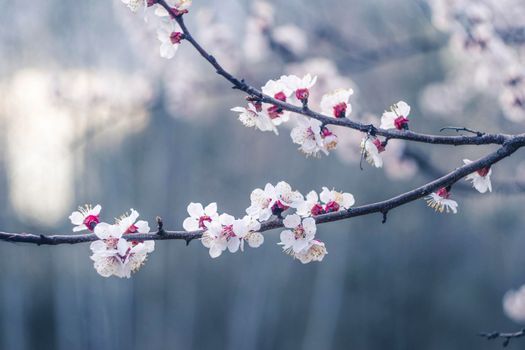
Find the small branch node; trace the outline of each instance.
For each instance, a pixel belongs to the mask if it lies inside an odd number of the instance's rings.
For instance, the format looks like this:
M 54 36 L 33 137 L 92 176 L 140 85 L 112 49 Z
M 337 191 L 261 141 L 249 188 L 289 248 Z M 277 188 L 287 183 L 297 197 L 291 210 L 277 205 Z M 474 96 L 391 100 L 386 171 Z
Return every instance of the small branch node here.
M 385 210 L 381 212 L 383 217 L 382 220 L 382 224 L 385 224 L 387 222 L 388 210 Z
M 164 235 L 165 233 L 164 229 L 163 228 L 163 221 L 161 217 L 159 216 L 156 217 L 157 227 L 157 234 L 160 235 Z
M 462 131 L 468 132 L 474 134 L 478 137 L 481 137 L 485 135 L 485 133 L 484 132 L 476 131 L 465 127 L 461 127 L 447 126 L 449 127 L 444 127 L 440 129 L 440 132 L 442 132 L 446 130 L 452 130 L 457 132 L 458 134 L 461 130 Z

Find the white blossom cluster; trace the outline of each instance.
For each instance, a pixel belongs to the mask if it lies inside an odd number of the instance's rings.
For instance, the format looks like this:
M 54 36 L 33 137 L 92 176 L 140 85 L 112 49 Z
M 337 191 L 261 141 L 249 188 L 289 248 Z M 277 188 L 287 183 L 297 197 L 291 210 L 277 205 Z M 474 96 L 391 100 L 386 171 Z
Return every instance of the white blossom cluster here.
M 122 237 L 127 234 L 140 233 L 149 233 L 150 229 L 149 224 L 145 221 L 141 220 L 137 221 L 139 214 L 136 210 L 131 209 L 130 214 L 126 214 L 116 220 L 115 224 L 110 224 L 100 221 L 101 205 L 96 205 L 95 207 L 87 206 L 78 208 L 80 209 L 72 213 L 69 218 L 71 222 L 75 226 L 72 231 L 76 232 L 86 230 L 93 232 L 97 236 L 98 240 L 91 243 L 92 259 L 96 270 L 101 276 L 106 277 L 114 276 L 130 278 L 131 274 L 135 272 L 145 263 L 148 254 L 154 251 L 155 245 L 154 241 L 129 241 Z
M 142 8 L 147 12 L 150 7 L 154 8 L 153 12 L 155 17 L 158 22 L 157 27 L 157 39 L 161 42 L 160 49 L 160 56 L 167 59 L 170 59 L 174 57 L 184 36 L 181 29 L 176 22 L 172 20 L 171 16 L 166 9 L 158 4 L 156 0 L 121 0 L 131 11 L 136 12 Z M 175 15 L 180 15 L 187 13 L 192 4 L 192 0 L 166 0 Z M 145 20 L 148 20 L 147 14 L 145 14 Z
M 279 244 L 285 252 L 305 264 L 314 261 L 322 261 L 327 252 L 325 244 L 316 238 L 317 229 L 315 217 L 322 214 L 348 210 L 355 202 L 353 195 L 349 193 L 341 193 L 324 187 L 319 195 L 314 191 L 309 192 L 305 197 L 298 191 L 292 189 L 288 183 L 282 181 L 274 185 L 268 183 L 263 189 L 259 188 L 252 191 L 250 198 L 252 203 L 246 210 L 246 214 L 241 220 L 225 213 L 218 215 L 216 202 L 203 207 L 201 203 L 190 203 L 187 209 L 190 216 L 186 218 L 183 224 L 184 229 L 188 231 L 204 230 L 201 242 L 208 249 L 211 257 L 216 258 L 227 250 L 232 253 L 244 250 L 245 243 L 254 248 L 261 246 L 265 239 L 260 232 L 262 225 L 273 217 L 282 218 L 285 230 L 281 231 Z
M 432 22 L 437 28 L 450 34 L 449 49 L 454 55 L 454 68 L 445 82 L 428 86 L 422 99 L 429 109 L 446 114 L 461 112 L 478 93 L 493 96 L 498 100 L 504 116 L 515 123 L 525 121 L 525 40 L 522 32 L 525 25 L 525 3 L 520 0 L 433 0 L 429 2 L 432 10 Z M 448 102 L 439 104 L 431 103 L 437 96 Z

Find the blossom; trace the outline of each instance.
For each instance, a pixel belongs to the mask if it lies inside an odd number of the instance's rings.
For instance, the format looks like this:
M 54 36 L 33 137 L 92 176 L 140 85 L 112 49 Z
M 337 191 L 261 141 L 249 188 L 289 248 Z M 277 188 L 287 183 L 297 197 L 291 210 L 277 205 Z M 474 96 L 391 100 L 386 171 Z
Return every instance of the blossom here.
M 292 129 L 290 135 L 294 143 L 300 145 L 299 150 L 307 155 L 317 156 L 320 151 L 324 152 L 325 154 L 329 154 L 324 147 L 323 139 L 321 133 L 321 127 L 322 123 L 318 120 L 304 117 L 298 117 L 298 125 Z
M 208 204 L 204 209 L 202 203 L 195 203 L 191 202 L 187 207 L 187 211 L 190 216 L 185 219 L 183 223 L 183 228 L 187 231 L 205 230 L 209 225 L 209 224 L 218 220 L 219 216 L 217 213 L 217 206 L 216 202 Z
M 269 96 L 279 101 L 286 102 L 293 92 L 281 79 L 277 80 L 269 80 L 261 89 L 264 94 Z M 280 124 L 289 120 L 290 112 L 284 110 L 280 107 L 276 105 L 268 104 L 264 104 L 263 109 L 267 112 L 269 116 L 272 120 L 275 125 L 280 125 Z
M 458 203 L 450 198 L 450 190 L 446 188 L 440 188 L 439 190 L 430 194 L 430 196 L 426 197 L 427 202 L 430 207 L 442 213 L 446 209 L 447 213 L 451 212 L 456 214 L 457 212 Z
M 335 149 L 338 143 L 338 137 L 334 134 L 318 120 L 312 118 L 298 117 L 296 126 L 292 130 L 290 135 L 294 143 L 300 145 L 299 150 L 306 154 L 308 156 L 312 156 L 316 157 L 319 156 L 319 152 L 322 152 L 328 156 L 329 151 Z
M 233 216 L 226 214 L 222 214 L 217 221 L 212 222 L 208 227 L 208 229 L 202 236 L 201 241 L 204 246 L 209 249 L 209 253 L 212 258 L 218 258 L 224 251 L 228 250 L 233 253 L 244 249 L 244 241 L 246 240 L 251 247 L 255 248 L 260 246 L 264 242 L 264 237 L 257 231 L 260 230 L 260 223 L 250 216 L 246 216 L 241 219 L 236 220 Z
M 264 189 L 257 188 L 250 194 L 251 205 L 246 209 L 246 213 L 255 219 L 262 221 L 266 221 L 273 215 L 279 215 L 283 212 L 291 207 L 296 209 L 304 197 L 297 191 L 293 191 L 288 183 L 281 181 L 275 186 L 269 183 L 267 183 Z
M 278 131 L 275 125 L 270 117 L 266 111 L 262 109 L 262 105 L 258 104 L 249 103 L 248 108 L 242 107 L 235 107 L 230 110 L 232 111 L 240 113 L 239 120 L 247 127 L 254 127 L 262 131 L 272 131 L 278 136 Z
M 520 323 L 525 323 L 525 285 L 516 290 L 510 290 L 504 295 L 503 300 L 503 308 L 506 315 L 513 320 Z
M 94 266 L 98 273 L 104 277 L 108 277 L 113 275 L 123 278 L 123 277 L 130 278 L 132 272 L 136 272 L 144 263 L 148 254 L 154 251 L 155 241 L 137 242 L 130 242 L 122 238 L 123 233 L 124 235 L 130 228 L 125 229 L 126 224 L 135 220 L 129 219 L 135 216 L 134 213 L 113 225 L 105 223 L 98 224 L 95 228 L 95 233 L 100 240 L 93 242 L 90 247 L 93 253 L 91 258 L 94 262 Z
M 284 226 L 290 230 L 281 231 L 280 238 L 281 242 L 278 244 L 283 246 L 283 251 L 298 253 L 309 246 L 309 243 L 314 239 L 316 231 L 316 224 L 314 218 L 303 218 L 296 214 L 285 216 L 283 222 Z
M 123 233 L 127 234 L 138 233 L 149 233 L 150 229 L 149 225 L 147 221 L 141 220 L 137 221 L 139 214 L 136 210 L 130 209 L 131 214 L 122 216 L 121 218 L 117 220 L 117 223 Z
M 318 194 L 314 191 L 310 191 L 306 196 L 305 200 L 301 202 L 297 209 L 296 213 L 303 217 L 314 216 L 319 215 L 325 213 L 325 209 L 320 203 Z
M 133 12 L 137 12 L 139 8 L 145 5 L 145 4 L 144 0 L 120 0 Z
M 233 216 L 226 214 L 222 214 L 217 221 L 213 221 L 209 226 L 208 224 L 207 231 L 202 235 L 201 241 L 204 246 L 209 249 L 209 254 L 212 258 L 216 258 L 220 256 L 228 247 L 228 242 L 229 238 L 234 236 L 232 229 L 233 222 L 235 220 Z
M 383 165 L 383 159 L 379 154 L 385 150 L 385 147 L 378 138 L 368 136 L 362 139 L 361 146 L 366 161 L 373 165 L 377 168 L 381 168 Z
M 259 231 L 262 225 L 256 220 L 250 216 L 246 214 L 242 219 L 238 219 L 234 221 L 232 226 L 233 232 L 239 240 L 240 251 L 244 251 L 244 242 L 247 241 L 249 246 L 253 248 L 259 247 L 264 241 L 264 237 Z
M 180 15 L 188 12 L 188 11 L 192 4 L 192 0 L 167 0 L 166 2 L 175 13 L 176 15 Z M 169 14 L 164 7 L 160 6 L 156 6 L 158 7 L 155 10 L 155 14 L 160 17 L 165 17 L 169 16 Z
M 354 94 L 352 89 L 339 89 L 327 94 L 322 97 L 320 105 L 323 114 L 335 117 L 336 118 L 343 118 L 350 114 L 352 110 L 351 104 L 349 102 L 349 97 Z
M 317 261 L 321 262 L 326 254 L 327 254 L 327 250 L 324 243 L 320 241 L 313 239 L 308 245 L 308 246 L 299 252 L 290 251 L 290 255 L 300 260 L 304 265 L 313 261 Z
M 486 193 L 488 189 L 491 193 L 492 189 L 490 177 L 493 170 L 489 167 L 485 167 L 478 170 L 477 171 L 466 176 L 466 180 L 472 181 L 473 187 L 481 193 Z M 465 159 L 462 161 L 466 164 L 472 163 L 472 160 Z
M 383 129 L 394 129 L 394 128 L 399 130 L 408 129 L 408 116 L 410 112 L 411 108 L 405 101 L 400 101 L 390 107 L 390 111 L 385 111 L 381 117 L 381 121 L 380 128 Z
M 92 231 L 98 225 L 100 221 L 99 216 L 101 209 L 101 205 L 96 205 L 93 209 L 90 205 L 86 205 L 83 207 L 79 207 L 79 210 L 72 213 L 69 217 L 70 221 L 74 225 L 73 232 L 76 232 L 86 230 Z
M 311 74 L 307 74 L 302 78 L 300 78 L 295 75 L 283 76 L 281 77 L 281 81 L 291 90 L 297 100 L 301 101 L 303 104 L 307 103 L 310 94 L 310 90 L 315 84 L 317 80 L 317 76 L 312 77 Z
M 165 22 L 157 29 L 157 38 L 161 41 L 160 50 L 160 56 L 164 58 L 169 59 L 173 58 L 179 47 L 180 42 L 183 38 L 183 34 L 180 28 L 171 21 Z
M 326 187 L 323 187 L 320 196 L 321 201 L 325 204 L 324 210 L 326 213 L 339 211 L 340 210 L 346 210 L 355 204 L 355 200 L 353 195 L 349 193 L 344 193 L 338 192 L 334 190 L 330 190 Z

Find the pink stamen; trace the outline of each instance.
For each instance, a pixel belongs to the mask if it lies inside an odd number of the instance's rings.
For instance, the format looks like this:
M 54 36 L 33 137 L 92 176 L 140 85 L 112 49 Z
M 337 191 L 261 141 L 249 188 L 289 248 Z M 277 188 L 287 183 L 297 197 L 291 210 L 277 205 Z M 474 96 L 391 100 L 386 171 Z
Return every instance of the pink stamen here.
M 204 229 L 206 229 L 207 228 L 205 224 L 205 222 L 211 222 L 212 220 L 210 216 L 204 215 L 205 216 L 201 216 L 198 221 L 199 228 Z
M 383 152 L 385 151 L 385 147 L 380 140 L 376 138 L 376 139 L 373 140 L 373 143 L 376 147 L 377 148 L 379 153 Z
M 490 167 L 485 167 L 480 169 L 476 172 L 482 177 L 486 177 L 490 170 Z
M 184 34 L 180 32 L 172 32 L 170 35 L 170 40 L 173 45 L 180 44 L 180 43 L 183 38 Z
M 308 100 L 309 96 L 309 91 L 307 88 L 303 88 L 301 89 L 297 89 L 295 93 L 296 98 L 301 101 L 305 101 Z
M 320 204 L 318 204 L 318 203 L 314 205 L 311 210 L 311 214 L 315 216 L 318 215 L 324 214 L 325 212 L 323 208 Z
M 436 193 L 437 195 L 445 199 L 448 199 L 450 196 L 450 192 L 445 188 L 440 188 Z
M 408 127 L 408 123 L 409 119 L 403 116 L 400 116 L 394 120 L 394 124 L 397 129 L 400 130 L 406 129 Z
M 336 212 L 339 211 L 340 207 L 340 206 L 337 202 L 333 201 L 327 203 L 325 207 L 325 211 L 328 213 L 332 212 Z
M 333 107 L 333 113 L 336 118 L 344 118 L 346 115 L 347 108 L 347 104 L 345 102 L 341 102 Z
M 274 98 L 280 101 L 281 101 L 285 102 L 286 100 L 286 96 L 283 91 L 276 93 L 274 96 Z
M 84 218 L 83 224 L 88 228 L 88 230 L 93 232 L 93 231 L 95 227 L 100 221 L 99 222 L 99 217 L 94 215 L 90 215 Z

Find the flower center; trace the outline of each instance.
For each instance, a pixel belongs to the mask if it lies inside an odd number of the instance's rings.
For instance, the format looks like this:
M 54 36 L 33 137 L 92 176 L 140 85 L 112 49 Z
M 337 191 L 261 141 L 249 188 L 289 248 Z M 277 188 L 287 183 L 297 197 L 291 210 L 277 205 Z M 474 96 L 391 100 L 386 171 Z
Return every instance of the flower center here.
M 233 225 L 228 225 L 223 227 L 223 231 L 222 232 L 224 237 L 227 239 L 231 238 L 236 237 L 236 236 L 233 230 Z
M 385 151 L 385 147 L 384 146 L 379 139 L 377 139 L 377 138 L 373 140 L 373 144 L 375 145 L 379 153 L 383 152 Z
M 286 102 L 284 101 L 286 101 L 286 97 L 285 93 L 281 91 L 281 92 L 276 93 L 274 96 L 274 98 L 280 101 Z
M 211 222 L 212 220 L 210 216 L 204 215 L 205 216 L 201 216 L 198 221 L 199 228 L 204 229 L 206 229 L 205 222 Z
M 301 101 L 305 101 L 308 100 L 309 96 L 309 90 L 306 88 L 300 88 L 302 89 L 297 89 L 295 93 L 296 98 Z
M 180 44 L 180 43 L 183 38 L 183 33 L 179 32 L 172 32 L 170 35 L 170 40 L 173 45 Z
M 447 199 L 451 196 L 450 195 L 449 190 L 448 192 L 446 188 L 441 188 L 435 193 L 442 198 Z
M 305 232 L 304 227 L 300 224 L 295 228 L 293 232 L 294 232 L 295 238 L 296 240 L 305 238 Z
M 394 124 L 397 129 L 399 130 L 408 129 L 408 123 L 409 119 L 403 116 L 400 116 L 394 120 Z
M 337 212 L 340 208 L 340 205 L 335 201 L 329 201 L 331 202 L 327 203 L 325 209 L 327 213 L 333 212 Z
M 344 118 L 346 114 L 347 106 L 348 105 L 344 102 L 341 102 L 333 107 L 333 113 L 336 118 Z
M 278 199 L 272 207 L 272 214 L 278 216 L 280 216 L 280 214 L 289 208 L 289 207 L 284 204 L 279 200 Z
M 480 169 L 476 172 L 482 177 L 486 177 L 490 170 L 490 167 L 485 167 Z
M 311 210 L 311 214 L 315 216 L 318 215 L 324 214 L 325 212 L 323 208 L 320 204 L 318 204 L 318 203 L 314 205 Z
M 94 215 L 88 215 L 90 216 L 86 216 L 83 222 L 83 224 L 87 227 L 89 231 L 93 231 L 95 227 L 100 221 L 99 222 L 99 217 Z
M 275 119 L 280 117 L 282 113 L 282 109 L 278 106 L 272 105 L 274 106 L 269 107 L 268 109 L 268 113 L 271 119 Z

